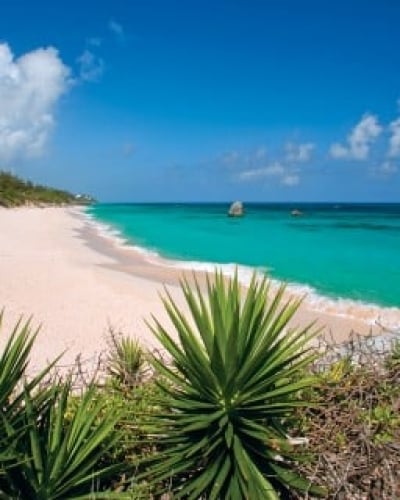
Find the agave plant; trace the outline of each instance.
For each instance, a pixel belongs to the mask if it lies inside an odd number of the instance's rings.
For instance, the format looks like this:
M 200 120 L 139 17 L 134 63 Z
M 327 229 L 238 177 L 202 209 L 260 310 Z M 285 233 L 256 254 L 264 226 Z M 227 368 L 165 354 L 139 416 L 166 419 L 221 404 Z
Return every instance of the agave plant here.
M 101 466 L 101 460 L 105 453 L 115 444 L 119 437 L 114 428 L 119 417 L 117 413 L 104 412 L 104 402 L 99 398 L 95 388 L 91 388 L 84 393 L 77 408 L 71 413 L 68 406 L 71 389 L 70 383 L 51 387 L 52 396 L 48 401 L 45 409 L 38 412 L 34 397 L 26 391 L 24 401 L 27 436 L 18 443 L 17 450 L 23 458 L 5 470 L 9 488 L 9 494 L 13 497 L 34 500 L 48 500 L 70 498 L 98 498 L 95 492 L 104 488 L 104 480 L 123 468 L 118 464 Z M 104 497 L 109 498 L 110 492 Z
M 195 277 L 193 288 L 185 278 L 181 284 L 191 317 L 184 315 L 167 291 L 163 302 L 176 334 L 169 333 L 154 316 L 150 327 L 171 358 L 171 366 L 154 357 L 152 362 L 160 375 L 160 412 L 154 416 L 149 429 L 161 451 L 153 457 L 143 478 L 163 488 L 167 485 L 177 498 L 244 499 L 261 500 L 278 498 L 291 489 L 307 490 L 319 495 L 325 492 L 296 474 L 293 469 L 293 461 L 298 457 L 292 442 L 286 433 L 284 422 L 302 403 L 296 396 L 302 389 L 311 387 L 315 382 L 314 377 L 304 377 L 305 369 L 315 358 L 308 341 L 315 333 L 312 324 L 301 330 L 289 329 L 287 325 L 300 305 L 299 299 L 283 303 L 284 286 L 271 298 L 269 281 L 254 276 L 248 289 L 243 292 L 236 276 L 228 284 L 221 273 L 216 272 L 212 282 L 207 281 L 207 294 L 202 292 Z
M 24 425 L 23 420 L 25 414 L 24 399 L 24 391 L 35 391 L 35 404 L 38 408 L 45 405 L 49 395 L 48 388 L 41 384 L 59 358 L 50 363 L 42 372 L 28 380 L 26 376 L 26 370 L 33 345 L 39 330 L 32 332 L 30 319 L 23 323 L 21 318 L 13 329 L 0 354 L 0 407 L 1 411 L 0 428 L 0 434 L 2 438 L 0 442 L 0 457 L 10 455 L 11 447 L 11 441 L 7 438 L 4 426 L 13 427 L 14 431 L 13 436 L 21 435 L 21 429 Z M 0 312 L 0 327 L 2 326 L 3 312 Z
M 38 333 L 37 329 L 33 334 L 29 320 L 23 324 L 21 318 L 13 329 L 0 355 L 0 406 L 3 416 L 11 417 L 11 414 L 18 408 L 23 396 L 23 391 L 22 391 L 25 374 L 33 344 Z M 28 388 L 32 388 L 38 385 L 39 381 L 44 377 L 50 368 L 41 373 L 38 377 L 34 378 L 27 384 Z M 0 312 L 0 329 L 3 322 L 3 312 Z
M 107 368 L 110 375 L 123 385 L 132 386 L 136 385 L 140 380 L 143 374 L 144 362 L 144 355 L 143 350 L 138 340 L 127 336 L 118 335 L 112 331 L 110 331 L 110 352 L 108 358 Z
M 119 436 L 113 429 L 119 417 L 118 413 L 105 409 L 105 404 L 97 395 L 94 389 L 89 389 L 81 398 L 79 407 L 71 413 L 68 406 L 71 392 L 70 384 L 61 385 L 51 380 L 44 384 L 43 380 L 53 366 L 57 359 L 38 375 L 28 380 L 25 375 L 32 347 L 38 332 L 31 333 L 30 321 L 23 324 L 20 320 L 13 330 L 0 355 L 0 498 L 16 498 L 24 500 L 49 500 L 61 498 L 97 498 L 92 492 L 102 487 L 102 481 L 110 475 L 121 469 L 121 465 L 101 466 L 101 459 L 110 447 L 114 445 Z M 105 498 L 111 498 L 111 493 L 106 493 Z M 0 313 L 0 324 L 3 317 Z
M 34 405 L 38 411 L 45 406 L 49 396 L 48 388 L 39 386 L 40 384 L 52 368 L 54 363 L 49 364 L 47 368 L 36 376 L 26 381 L 26 369 L 28 365 L 30 355 L 38 330 L 32 332 L 30 319 L 23 323 L 21 318 L 16 324 L 4 346 L 0 355 L 0 409 L 1 413 L 0 424 L 0 498 L 7 488 L 7 470 L 21 460 L 21 456 L 17 449 L 19 444 L 26 437 L 27 429 L 25 419 L 24 391 L 35 391 Z M 3 321 L 3 311 L 0 311 L 0 328 Z

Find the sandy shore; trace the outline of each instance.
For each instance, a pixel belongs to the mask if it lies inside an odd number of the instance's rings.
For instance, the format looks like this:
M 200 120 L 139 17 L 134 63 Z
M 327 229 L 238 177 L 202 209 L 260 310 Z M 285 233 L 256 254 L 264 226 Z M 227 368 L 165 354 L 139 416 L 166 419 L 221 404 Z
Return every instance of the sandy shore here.
M 163 284 L 167 284 L 177 302 L 184 303 L 177 284 L 182 271 L 172 267 L 161 260 L 151 263 L 140 253 L 131 248 L 118 246 L 110 239 L 99 233 L 76 208 L 23 208 L 10 210 L 0 209 L 0 307 L 6 309 L 1 338 L 3 343 L 9 329 L 21 315 L 33 317 L 33 325 L 42 325 L 34 350 L 32 363 L 35 368 L 40 367 L 63 351 L 66 351 L 61 363 L 67 365 L 73 362 L 78 354 L 82 354 L 83 359 L 94 360 L 99 353 L 107 349 L 106 338 L 109 327 L 137 337 L 149 348 L 158 346 L 144 321 L 153 314 L 162 321 L 167 321 L 159 296 Z M 306 299 L 295 319 L 296 324 L 303 325 L 315 319 L 338 340 L 345 340 L 352 329 L 365 335 L 371 328 L 371 317 L 355 311 L 351 317 L 338 315 L 335 311 L 319 312 Z M 391 315 L 400 317 L 400 310 L 392 310 Z M 372 326 L 374 333 L 379 333 L 379 327 Z

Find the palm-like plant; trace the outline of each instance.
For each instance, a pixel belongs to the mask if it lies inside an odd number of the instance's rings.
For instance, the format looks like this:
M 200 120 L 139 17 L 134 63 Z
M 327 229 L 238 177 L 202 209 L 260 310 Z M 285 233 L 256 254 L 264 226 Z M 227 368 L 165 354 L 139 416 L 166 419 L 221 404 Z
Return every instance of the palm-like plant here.
M 18 409 L 23 398 L 23 392 L 22 390 L 25 374 L 33 344 L 37 335 L 38 331 L 32 332 L 29 319 L 25 324 L 20 319 L 13 329 L 0 355 L 0 406 L 3 416 L 11 418 Z M 28 389 L 37 386 L 47 373 L 51 367 L 49 367 L 38 376 L 32 379 L 27 385 Z M 3 312 L 0 312 L 0 329 L 3 321 Z
M 24 324 L 20 320 L 13 330 L 0 355 L 0 498 L 15 498 L 31 500 L 49 500 L 61 498 L 99 497 L 92 492 L 102 487 L 104 479 L 121 469 L 120 465 L 112 466 L 100 465 L 104 455 L 115 443 L 119 436 L 113 429 L 120 415 L 106 407 L 106 402 L 97 396 L 94 388 L 87 390 L 80 400 L 80 406 L 71 412 L 68 405 L 71 392 L 70 384 L 61 385 L 50 379 L 45 385 L 42 381 L 57 360 L 52 363 L 42 372 L 34 378 L 26 379 L 25 374 L 32 348 L 37 332 L 31 333 L 30 322 Z M 104 498 L 111 498 L 111 494 L 107 493 Z
M 23 323 L 21 318 L 16 324 L 4 346 L 0 355 L 0 410 L 1 414 L 0 421 L 0 498 L 8 488 L 7 472 L 10 468 L 23 459 L 17 449 L 19 444 L 26 437 L 27 431 L 25 419 L 24 391 L 35 391 L 35 406 L 38 412 L 46 405 L 50 394 L 48 388 L 39 386 L 40 384 L 52 368 L 56 360 L 40 373 L 28 381 L 25 374 L 33 344 L 39 330 L 32 332 L 30 320 Z M 3 321 L 3 311 L 0 311 L 0 329 Z
M 104 402 L 97 396 L 95 388 L 91 388 L 84 393 L 77 408 L 71 413 L 68 407 L 71 390 L 70 383 L 60 386 L 54 386 L 45 411 L 38 412 L 35 406 L 35 401 L 29 393 L 25 392 L 25 416 L 28 433 L 25 439 L 19 443 L 18 450 L 24 458 L 7 469 L 6 473 L 11 495 L 15 495 L 19 498 L 34 500 L 48 500 L 70 498 L 98 498 L 95 492 L 104 488 L 104 479 L 121 470 L 122 466 L 118 464 L 108 466 L 100 464 L 102 457 L 117 441 L 118 435 L 114 428 L 119 417 L 117 413 L 104 412 Z M 109 498 L 111 493 L 107 493 L 104 498 Z
M 110 352 L 108 358 L 107 369 L 109 374 L 121 384 L 131 387 L 137 385 L 142 377 L 145 359 L 143 350 L 138 340 L 127 336 L 118 335 L 112 331 L 110 333 Z
M 45 406 L 49 395 L 48 388 L 39 386 L 56 362 L 58 358 L 37 375 L 26 380 L 26 370 L 30 355 L 38 330 L 32 332 L 30 320 L 23 323 L 21 318 L 13 329 L 0 354 L 0 409 L 1 413 L 0 424 L 0 472 L 3 464 L 2 457 L 14 456 L 14 445 L 17 441 L 16 437 L 23 435 L 25 409 L 24 402 L 24 391 L 35 391 L 35 404 L 37 408 Z M 0 329 L 3 321 L 3 312 L 0 312 Z
M 167 366 L 155 356 L 152 361 L 161 376 L 160 388 L 163 394 L 158 402 L 161 409 L 150 424 L 150 432 L 163 450 L 153 458 L 143 477 L 155 484 L 169 484 L 177 498 L 244 499 L 277 499 L 281 493 L 292 488 L 323 493 L 292 471 L 293 459 L 297 457 L 285 430 L 284 421 L 303 403 L 294 397 L 298 392 L 314 384 L 314 377 L 304 377 L 305 369 L 314 357 L 307 344 L 315 333 L 311 325 L 299 331 L 288 329 L 288 323 L 299 306 L 300 300 L 290 300 L 282 305 L 284 288 L 280 288 L 273 299 L 269 299 L 270 287 L 267 279 L 259 280 L 254 276 L 247 292 L 242 291 L 236 277 L 228 283 L 221 273 L 216 273 L 212 283 L 207 280 L 207 295 L 203 294 L 196 279 L 193 291 L 186 278 L 181 285 L 190 313 L 190 318 L 186 318 L 167 291 L 163 303 L 175 328 L 179 342 L 154 318 L 150 327 L 172 359 L 172 366 Z

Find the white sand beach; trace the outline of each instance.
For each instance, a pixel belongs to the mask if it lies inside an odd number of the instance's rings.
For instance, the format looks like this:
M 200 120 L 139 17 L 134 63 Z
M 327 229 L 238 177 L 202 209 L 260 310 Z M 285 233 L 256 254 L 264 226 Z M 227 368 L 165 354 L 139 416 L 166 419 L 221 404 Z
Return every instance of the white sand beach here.
M 20 208 L 15 209 L 0 209 L 0 308 L 4 308 L 4 322 L 0 339 L 3 343 L 7 334 L 20 316 L 33 317 L 32 324 L 41 328 L 33 353 L 32 368 L 39 368 L 65 350 L 61 363 L 67 365 L 73 362 L 79 353 L 83 359 L 93 360 L 102 351 L 107 349 L 106 338 L 109 327 L 139 338 L 145 346 L 152 348 L 158 346 L 144 320 L 154 315 L 163 322 L 167 320 L 159 295 L 165 283 L 175 298 L 183 304 L 177 281 L 182 273 L 179 269 L 164 266 L 161 258 L 158 264 L 148 262 L 141 253 L 129 247 L 117 247 L 111 239 L 99 234 L 77 208 Z M 336 340 L 346 339 L 352 329 L 365 335 L 373 328 L 374 333 L 379 333 L 379 328 L 371 325 L 371 317 L 366 318 L 355 310 L 351 317 L 339 315 L 335 312 L 318 312 L 306 299 L 293 322 L 301 326 L 315 319 L 327 331 L 331 331 Z M 395 310 L 391 314 L 400 316 L 400 310 Z

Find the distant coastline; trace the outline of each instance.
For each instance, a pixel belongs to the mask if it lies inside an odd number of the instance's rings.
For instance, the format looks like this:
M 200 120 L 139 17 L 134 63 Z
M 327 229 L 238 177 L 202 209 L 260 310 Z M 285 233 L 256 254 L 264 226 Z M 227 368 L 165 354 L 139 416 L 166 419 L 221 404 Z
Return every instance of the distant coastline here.
M 86 194 L 73 194 L 67 191 L 34 183 L 30 181 L 22 179 L 9 172 L 0 171 L 0 207 L 8 208 L 17 207 L 48 207 L 74 205 L 88 205 L 95 202 L 94 198 Z

